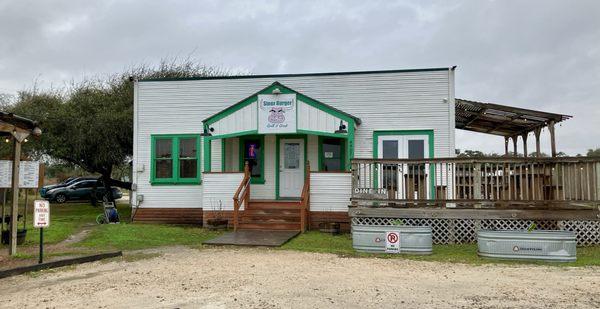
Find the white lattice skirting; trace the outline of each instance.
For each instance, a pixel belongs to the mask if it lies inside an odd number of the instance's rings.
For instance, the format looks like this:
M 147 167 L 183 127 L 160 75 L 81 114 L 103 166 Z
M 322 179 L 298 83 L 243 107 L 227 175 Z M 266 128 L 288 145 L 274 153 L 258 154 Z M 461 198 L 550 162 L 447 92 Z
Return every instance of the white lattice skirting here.
M 578 245 L 584 246 L 600 244 L 600 221 L 586 221 L 566 220 L 562 221 L 550 220 L 497 219 L 449 219 L 437 218 L 433 219 L 411 218 L 400 219 L 396 218 L 374 217 L 352 217 L 352 225 L 365 225 L 392 226 L 397 220 L 401 220 L 403 225 L 412 226 L 431 226 L 433 234 L 433 243 L 438 244 L 465 243 L 476 242 L 476 231 L 480 229 L 501 230 L 522 230 L 526 229 L 533 223 L 537 224 L 537 229 L 552 230 L 564 230 L 576 232 Z

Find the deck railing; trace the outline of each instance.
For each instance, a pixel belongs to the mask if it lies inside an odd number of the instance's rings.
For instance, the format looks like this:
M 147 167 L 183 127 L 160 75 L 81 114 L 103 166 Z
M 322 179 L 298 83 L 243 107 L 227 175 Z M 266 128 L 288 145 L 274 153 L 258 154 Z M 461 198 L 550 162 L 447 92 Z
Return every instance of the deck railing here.
M 249 167 L 248 162 L 246 162 L 244 168 L 244 177 L 237 189 L 233 197 L 233 207 L 234 205 L 233 214 L 233 221 L 234 231 L 237 231 L 239 224 L 239 212 L 241 205 L 244 205 L 244 209 L 247 209 L 250 198 L 250 179 L 251 179 Z
M 305 169 L 305 177 L 302 191 L 301 195 L 300 206 L 300 230 L 303 234 L 307 229 L 310 224 L 310 182 L 310 163 L 307 159 Z
M 600 199 L 600 158 L 575 157 L 553 158 L 515 158 L 499 157 L 497 158 L 444 158 L 413 160 L 409 159 L 353 159 L 352 164 L 352 199 L 356 202 L 366 201 L 423 203 L 428 204 L 443 202 L 445 203 L 470 204 L 490 202 L 496 204 L 550 204 L 597 203 Z

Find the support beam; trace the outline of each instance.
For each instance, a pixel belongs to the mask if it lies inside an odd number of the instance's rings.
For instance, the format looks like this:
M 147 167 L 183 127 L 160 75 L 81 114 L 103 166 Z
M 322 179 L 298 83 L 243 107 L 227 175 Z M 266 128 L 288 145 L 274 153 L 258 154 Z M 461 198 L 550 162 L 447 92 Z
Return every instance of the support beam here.
M 550 133 L 551 145 L 551 153 L 552 157 L 556 157 L 557 153 L 556 150 L 555 131 L 555 122 L 553 121 L 549 121 L 548 128 Z
M 540 141 L 541 127 L 539 127 L 534 130 L 535 139 L 536 143 L 536 157 L 541 157 L 541 148 Z
M 523 133 L 525 134 L 522 134 L 523 145 L 524 157 L 526 158 L 528 155 L 527 143 L 528 133 Z
M 21 152 L 21 142 L 15 137 L 13 145 L 13 154 L 12 177 L 12 207 L 11 211 L 10 234 L 10 238 L 9 253 L 12 257 L 17 254 L 17 225 L 18 213 L 19 191 L 19 171 Z
M 509 155 L 508 144 L 509 146 L 509 138 L 511 137 L 505 136 L 504 139 L 505 153 L 505 157 L 508 157 Z
M 516 157 L 518 156 L 518 150 L 517 146 L 518 140 L 518 135 L 512 137 L 513 142 L 513 146 L 514 150 L 513 156 Z

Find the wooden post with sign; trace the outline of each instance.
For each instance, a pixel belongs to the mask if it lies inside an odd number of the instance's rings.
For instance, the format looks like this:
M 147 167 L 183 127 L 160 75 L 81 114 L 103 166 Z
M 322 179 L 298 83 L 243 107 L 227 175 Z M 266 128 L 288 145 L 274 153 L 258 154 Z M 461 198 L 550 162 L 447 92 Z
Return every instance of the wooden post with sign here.
M 46 200 L 34 200 L 34 228 L 40 228 L 39 255 L 39 264 L 43 264 L 43 234 L 44 228 L 49 227 L 50 221 L 50 203 Z

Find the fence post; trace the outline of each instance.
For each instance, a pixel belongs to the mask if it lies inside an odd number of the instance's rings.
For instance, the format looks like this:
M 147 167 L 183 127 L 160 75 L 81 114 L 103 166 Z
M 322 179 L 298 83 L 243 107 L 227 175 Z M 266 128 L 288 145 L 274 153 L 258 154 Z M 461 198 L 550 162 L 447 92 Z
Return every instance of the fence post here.
M 473 189 L 474 199 L 478 200 L 482 199 L 482 180 L 481 167 L 481 163 L 477 163 L 479 164 L 474 164 L 473 171 L 474 169 L 473 176 L 473 184 L 474 188 Z

